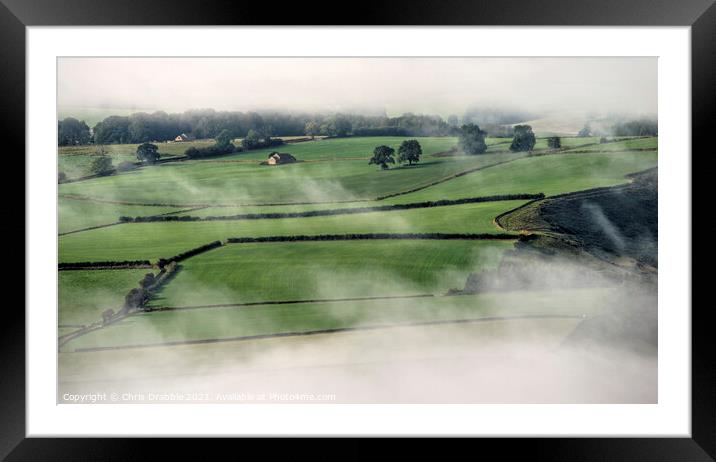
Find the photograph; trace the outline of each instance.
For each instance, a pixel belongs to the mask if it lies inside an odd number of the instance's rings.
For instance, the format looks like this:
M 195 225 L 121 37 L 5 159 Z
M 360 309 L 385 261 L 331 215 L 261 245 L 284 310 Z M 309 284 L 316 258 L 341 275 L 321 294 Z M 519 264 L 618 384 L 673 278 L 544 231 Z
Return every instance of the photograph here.
M 57 61 L 57 404 L 207 403 L 386 404 L 658 403 L 658 57 L 162 57 L 58 56 Z

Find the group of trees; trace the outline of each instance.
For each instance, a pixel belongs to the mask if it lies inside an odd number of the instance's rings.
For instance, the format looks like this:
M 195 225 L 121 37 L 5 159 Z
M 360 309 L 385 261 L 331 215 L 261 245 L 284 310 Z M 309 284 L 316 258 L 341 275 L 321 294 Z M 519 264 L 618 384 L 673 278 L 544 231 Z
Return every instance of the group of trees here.
M 192 110 L 181 113 L 171 114 L 161 111 L 151 113 L 139 112 L 126 116 L 112 115 L 99 122 L 90 130 L 86 123 L 70 117 L 64 119 L 58 123 L 58 145 L 139 143 L 172 140 L 180 133 L 189 133 L 198 139 L 216 138 L 223 131 L 227 131 L 231 138 L 247 138 L 251 132 L 273 136 L 329 136 L 333 137 L 378 135 L 395 136 L 443 136 L 456 134 L 457 128 L 438 116 L 407 113 L 397 117 L 388 117 L 384 115 L 365 115 L 346 113 L 328 114 L 221 111 L 207 110 Z
M 58 146 L 77 145 L 89 144 L 91 140 L 91 134 L 90 129 L 84 121 L 80 121 L 72 117 L 68 117 L 58 122 Z
M 422 147 L 416 139 L 402 141 L 398 149 L 398 154 L 397 163 L 403 163 L 407 162 L 410 165 L 419 162 L 422 155 Z M 396 159 L 394 158 L 395 152 L 394 148 L 384 145 L 380 145 L 375 148 L 373 152 L 373 156 L 369 161 L 369 165 L 379 165 L 384 170 L 389 168 L 388 164 L 396 164 Z
M 232 153 L 238 150 L 232 141 L 233 139 L 230 132 L 226 129 L 224 129 L 216 136 L 214 145 L 202 148 L 192 147 L 188 148 L 185 152 L 186 156 L 192 159 L 196 159 Z
M 275 146 L 283 144 L 283 140 L 272 137 L 272 130 L 266 127 L 260 129 L 250 130 L 240 143 L 243 150 L 259 149 L 260 148 Z
M 488 133 L 475 124 L 466 124 L 462 126 L 458 135 L 458 148 L 463 152 L 471 155 L 482 154 L 487 151 L 486 137 Z M 514 152 L 529 151 L 533 149 L 536 142 L 536 138 L 531 126 L 527 125 L 514 125 L 512 132 L 513 139 L 509 149 Z M 550 148 L 555 149 L 561 145 L 560 141 L 558 137 L 553 137 L 557 139 L 551 141 Z
M 306 122 L 303 134 L 313 137 L 319 135 L 337 137 L 352 136 L 446 136 L 455 134 L 456 129 L 439 116 L 407 113 L 397 117 L 377 116 L 368 116 L 352 114 L 316 115 Z
M 616 123 L 612 128 L 612 136 L 658 136 L 658 124 L 656 120 L 644 119 Z
M 107 151 L 103 145 L 99 145 L 96 150 L 88 169 L 88 174 L 99 176 L 111 175 L 118 171 L 125 171 L 133 169 L 137 167 L 134 163 L 127 161 L 122 162 L 115 167 L 112 161 L 112 157 L 108 155 Z M 160 155 L 157 145 L 150 143 L 143 143 L 136 148 L 136 157 L 140 162 L 148 164 L 153 164 L 160 159 Z M 66 175 L 62 174 L 58 180 L 61 182 L 66 180 Z
M 248 150 L 280 145 L 284 144 L 283 140 L 276 138 L 272 138 L 270 129 L 251 129 L 241 141 L 241 145 L 237 146 L 233 144 L 233 137 L 231 132 L 227 129 L 222 130 L 214 139 L 216 143 L 212 146 L 202 148 L 190 147 L 185 151 L 185 155 L 190 158 L 194 159 L 210 157 Z
M 109 116 L 94 126 L 94 143 L 99 144 L 128 143 L 137 143 L 172 140 L 181 133 L 190 133 L 197 138 L 214 138 L 224 130 L 228 130 L 232 137 L 241 137 L 246 135 L 251 128 L 265 127 L 266 122 L 259 114 L 251 112 L 219 112 L 212 110 L 193 110 L 178 114 L 168 114 L 162 111 L 150 113 L 141 112 L 132 114 L 128 116 Z

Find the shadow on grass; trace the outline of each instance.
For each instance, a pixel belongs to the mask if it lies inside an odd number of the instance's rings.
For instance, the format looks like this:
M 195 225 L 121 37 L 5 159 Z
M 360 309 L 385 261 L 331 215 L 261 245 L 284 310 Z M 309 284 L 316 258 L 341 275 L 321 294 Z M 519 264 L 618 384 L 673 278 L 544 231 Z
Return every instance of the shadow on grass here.
M 404 164 L 394 168 L 391 170 L 412 169 L 417 169 L 427 167 L 432 165 L 444 163 L 440 161 L 429 161 L 427 162 L 422 162 L 410 165 L 408 164 Z
M 146 307 L 150 308 L 150 309 L 156 306 L 160 306 L 160 302 L 167 299 L 163 295 L 164 290 L 174 279 L 183 269 L 183 265 L 177 265 L 176 269 L 165 279 L 161 285 L 152 295 L 150 301 L 151 304 Z

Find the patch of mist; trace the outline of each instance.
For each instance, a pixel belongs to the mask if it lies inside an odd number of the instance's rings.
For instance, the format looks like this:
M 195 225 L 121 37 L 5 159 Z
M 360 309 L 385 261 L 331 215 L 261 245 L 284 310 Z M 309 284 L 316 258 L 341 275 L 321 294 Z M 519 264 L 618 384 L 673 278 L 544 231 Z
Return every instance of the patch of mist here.
M 242 342 L 163 349 L 133 350 L 131 362 L 124 356 L 106 355 L 108 364 L 92 374 L 93 380 L 86 382 L 87 374 L 66 377 L 60 387 L 61 393 L 97 390 L 137 393 L 202 393 L 209 402 L 323 402 L 380 403 L 656 403 L 656 358 L 608 347 L 589 348 L 554 346 L 568 325 L 555 326 L 551 323 L 514 322 L 508 326 L 490 323 L 461 326 L 431 326 L 323 335 L 309 338 L 269 339 L 246 344 Z
M 613 280 L 575 262 L 561 257 L 553 259 L 550 266 L 536 267 L 508 258 L 500 266 L 505 272 L 527 267 L 520 279 L 505 278 L 501 286 L 506 296 L 460 296 L 435 299 L 403 299 L 380 302 L 388 309 L 366 309 L 366 303 L 350 302 L 318 314 L 335 325 L 370 326 L 408 322 L 503 316 L 507 319 L 459 324 L 407 326 L 384 329 L 224 343 L 72 354 L 61 357 L 61 392 L 100 390 L 139 393 L 205 393 L 211 402 L 270 402 L 537 403 L 634 403 L 657 402 L 655 333 L 656 296 L 653 288 Z M 317 272 L 314 277 L 319 298 L 342 298 L 347 290 L 355 294 L 380 293 L 375 289 L 388 283 L 395 293 L 412 291 L 422 286 L 391 271 L 379 270 L 368 272 Z M 214 310 L 212 323 L 223 326 L 219 334 L 229 336 L 233 319 Z M 574 317 L 512 319 L 516 315 L 568 314 Z M 177 324 L 179 329 L 193 329 L 200 318 L 194 315 Z M 611 287 L 607 295 L 602 292 L 576 291 L 572 290 L 596 285 Z M 525 288 L 540 287 L 548 296 L 541 299 Z M 213 286 L 208 290 L 227 301 L 231 296 Z M 585 305 L 595 305 L 584 322 L 579 318 Z M 156 326 L 155 338 L 167 337 L 165 327 Z M 475 258 L 492 258 L 491 250 Z M 562 309 L 572 303 L 576 306 L 571 311 Z M 253 316 L 261 317 L 261 309 L 256 309 Z M 533 275 L 525 282 L 525 274 Z

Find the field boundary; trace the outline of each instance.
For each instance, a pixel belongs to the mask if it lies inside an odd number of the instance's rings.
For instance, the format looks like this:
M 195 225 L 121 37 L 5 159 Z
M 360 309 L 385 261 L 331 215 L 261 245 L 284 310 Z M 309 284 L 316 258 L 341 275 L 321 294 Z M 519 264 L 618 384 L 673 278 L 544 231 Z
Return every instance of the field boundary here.
M 115 312 L 113 309 L 107 309 L 102 314 L 102 319 L 87 325 L 81 325 L 79 329 L 58 337 L 58 351 L 70 341 L 93 331 L 96 331 L 122 320 L 133 314 L 138 310 L 145 311 L 145 302 L 173 278 L 174 278 L 181 267 L 175 263 L 163 268 L 155 278 L 152 278 L 152 283 L 148 285 L 144 285 L 141 280 L 138 288 L 132 288 L 125 297 L 125 301 L 122 307 Z M 137 305 L 133 306 L 127 303 L 131 299 L 138 300 L 137 294 L 143 294 L 148 298 L 143 300 Z
M 58 263 L 58 271 L 81 270 L 113 270 L 136 269 L 150 269 L 154 267 L 149 260 L 136 260 L 132 261 L 108 261 L 86 262 L 82 262 Z
M 193 207 L 211 206 L 208 204 L 182 204 L 160 203 L 147 203 L 127 201 L 122 201 L 97 198 L 75 194 L 64 194 L 60 193 L 57 197 L 68 199 L 110 204 L 136 206 L 159 207 L 170 207 L 190 209 Z
M 296 212 L 254 213 L 219 216 L 208 216 L 204 217 L 190 216 L 176 216 L 174 211 L 169 214 L 129 217 L 120 217 L 121 223 L 171 222 L 225 221 L 236 220 L 278 219 L 293 218 L 300 218 L 378 212 L 460 205 L 464 204 L 518 200 L 528 200 L 541 199 L 545 197 L 543 193 L 535 194 L 512 194 L 476 197 L 451 200 L 447 199 L 404 204 L 396 204 L 367 207 L 358 207 L 334 209 L 315 210 Z M 208 208 L 203 207 L 192 210 Z
M 58 194 L 58 197 L 68 199 L 120 205 L 142 206 L 163 207 L 171 207 L 188 209 L 213 208 L 251 207 L 291 206 L 294 205 L 309 205 L 336 204 L 362 202 L 371 202 L 376 199 L 357 199 L 334 201 L 308 202 L 259 203 L 219 204 L 198 203 L 194 204 L 148 203 L 125 201 L 117 201 L 73 194 Z
M 444 320 L 422 321 L 400 323 L 356 326 L 300 331 L 295 331 L 232 337 L 190 340 L 173 341 L 143 344 L 133 344 L 118 346 L 75 348 L 72 352 L 76 353 L 159 347 L 205 344 L 241 341 L 246 341 L 287 337 L 295 337 L 350 332 L 383 330 L 399 328 L 459 324 L 502 321 L 537 319 L 586 319 L 586 315 L 516 315 L 514 316 L 492 316 L 476 318 L 467 318 Z
M 465 175 L 489 168 L 512 162 L 525 158 L 527 156 L 523 156 L 518 158 L 502 161 L 496 163 L 478 167 L 474 167 L 442 178 L 420 186 L 407 190 L 382 196 L 378 196 L 375 200 L 378 201 L 419 191 L 435 185 L 440 184 Z
M 122 223 L 121 221 L 118 221 L 114 222 L 105 224 L 97 225 L 89 227 L 68 231 L 62 233 L 58 233 L 58 236 L 63 236 L 80 232 L 103 228 L 118 225 Z
M 506 231 L 523 231 L 521 230 L 511 230 L 507 228 L 502 224 L 500 220 L 504 217 L 517 211 L 527 207 L 537 202 L 544 200 L 545 198 L 537 199 L 530 201 L 515 208 L 504 212 L 496 216 L 493 220 L 496 226 Z M 554 196 L 549 196 L 552 197 Z
M 378 201 L 419 191 L 451 180 L 465 175 L 489 168 L 534 157 L 550 156 L 555 155 L 584 154 L 613 154 L 635 152 L 648 152 L 659 151 L 655 148 L 636 148 L 634 149 L 616 150 L 612 151 L 608 150 L 590 151 L 574 151 L 562 149 L 558 150 L 545 150 L 533 152 L 517 158 L 503 161 L 480 167 L 469 169 L 434 181 L 429 184 L 417 187 L 409 190 L 382 196 L 374 200 Z M 500 151 L 496 155 L 503 154 Z M 479 153 L 477 156 L 484 155 Z M 589 145 L 596 145 L 596 143 Z
M 189 250 L 168 258 L 160 258 L 157 263 L 158 267 L 162 268 L 173 262 L 177 262 L 177 263 L 186 259 L 214 249 L 222 246 L 225 244 L 221 241 L 217 240 Z
M 498 233 L 481 233 L 477 234 L 465 233 L 366 233 L 362 234 L 336 234 L 314 235 L 295 235 L 275 236 L 253 237 L 239 237 L 227 239 L 227 244 L 257 243 L 274 242 L 296 242 L 329 241 L 370 240 L 389 240 L 393 239 L 398 240 L 517 240 L 520 236 L 516 234 Z
M 196 305 L 182 306 L 148 307 L 147 311 L 157 312 L 164 311 L 179 311 L 197 309 L 228 308 L 237 308 L 258 306 L 267 305 L 282 305 L 312 303 L 328 303 L 337 302 L 360 301 L 387 300 L 405 299 L 428 298 L 435 297 L 435 294 L 416 294 L 412 295 L 382 296 L 343 298 L 329 299 L 307 299 L 299 300 L 244 302 L 221 304 Z
M 346 241 L 353 240 L 517 240 L 521 237 L 517 234 L 499 233 L 365 233 L 361 234 L 335 234 L 313 235 L 293 235 L 250 237 L 231 237 L 223 241 L 217 240 L 167 258 L 159 258 L 155 266 L 148 260 L 123 261 L 73 262 L 58 264 L 58 271 L 79 270 L 103 270 L 142 269 L 161 268 L 173 262 L 179 262 L 200 254 L 228 244 L 284 242 Z

